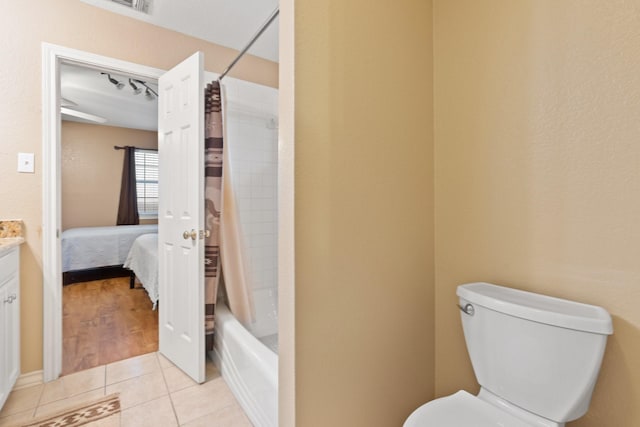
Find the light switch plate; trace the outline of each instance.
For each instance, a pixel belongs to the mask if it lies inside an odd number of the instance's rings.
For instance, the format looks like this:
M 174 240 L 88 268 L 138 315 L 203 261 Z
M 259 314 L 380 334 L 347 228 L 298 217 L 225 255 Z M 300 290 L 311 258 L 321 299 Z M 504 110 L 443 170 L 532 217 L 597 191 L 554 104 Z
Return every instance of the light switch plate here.
M 18 172 L 27 173 L 34 173 L 34 153 L 18 153 Z

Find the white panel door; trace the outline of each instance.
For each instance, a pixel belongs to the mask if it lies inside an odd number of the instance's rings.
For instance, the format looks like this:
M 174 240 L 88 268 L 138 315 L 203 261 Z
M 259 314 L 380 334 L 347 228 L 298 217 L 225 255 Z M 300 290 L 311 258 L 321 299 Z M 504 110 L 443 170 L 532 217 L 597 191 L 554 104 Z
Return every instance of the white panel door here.
M 163 75 L 159 80 L 159 120 L 158 124 L 159 178 L 159 291 L 160 296 L 159 313 L 159 351 L 198 383 L 204 382 L 205 376 L 204 299 L 204 242 L 201 238 L 204 222 L 204 109 L 203 54 L 198 52 Z

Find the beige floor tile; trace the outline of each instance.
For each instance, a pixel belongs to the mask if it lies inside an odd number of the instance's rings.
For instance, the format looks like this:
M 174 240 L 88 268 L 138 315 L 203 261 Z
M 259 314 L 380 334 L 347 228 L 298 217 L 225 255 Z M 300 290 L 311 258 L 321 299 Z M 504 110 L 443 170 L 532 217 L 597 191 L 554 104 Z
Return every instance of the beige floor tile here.
M 165 357 L 158 353 L 159 358 L 165 377 L 169 391 L 172 392 L 180 390 L 198 384 L 194 381 L 180 369 L 167 360 Z M 205 382 L 207 382 L 220 377 L 221 376 L 218 370 L 212 361 L 206 357 Z
M 180 424 L 184 424 L 217 411 L 232 404 L 236 403 L 235 399 L 228 387 L 222 378 L 218 378 L 204 384 L 190 387 L 171 393 L 171 398 Z
M 168 396 L 165 396 L 122 411 L 121 416 L 121 427 L 176 427 L 178 424 L 172 408 L 171 402 Z
M 174 366 L 163 369 L 164 375 L 167 385 L 169 392 L 173 392 L 189 387 L 197 385 L 197 383 L 191 379 L 188 375 L 178 368 Z
M 57 400 L 66 398 L 100 388 L 105 386 L 105 365 L 61 377 L 54 381 L 45 384 L 41 399 L 40 400 L 40 405 L 46 404 Z
M 0 417 L 3 417 L 25 411 L 29 409 L 33 409 L 37 407 L 43 390 L 43 384 L 35 386 L 13 391 L 8 397 L 0 413 Z
M 208 357 L 206 360 L 206 380 L 207 382 L 217 378 L 221 377 L 221 375 L 214 363 Z
M 168 391 L 161 371 L 157 371 L 152 373 L 133 378 L 117 383 L 106 386 L 106 394 L 120 393 L 120 401 L 122 409 L 126 409 L 168 394 Z
M 121 413 L 117 413 L 119 414 L 114 414 L 110 416 L 90 423 L 85 426 L 90 427 L 121 427 Z
M 203 417 L 202 417 L 183 425 L 185 427 L 252 427 L 252 424 L 249 420 L 240 406 L 236 403 L 233 404 Z
M 35 416 L 38 417 L 56 412 L 70 407 L 79 405 L 99 398 L 105 396 L 104 389 L 100 388 L 84 393 L 80 394 L 64 399 L 59 400 L 43 405 L 39 406 L 36 410 Z
M 35 408 L 20 412 L 15 414 L 0 418 L 0 427 L 14 427 L 20 424 L 33 418 L 34 412 L 35 412 Z
M 157 354 L 156 352 L 159 362 L 160 366 L 164 369 L 165 368 L 174 367 L 175 365 L 165 357 L 165 356 L 158 352 Z
M 127 359 L 106 365 L 106 384 L 108 385 L 123 381 L 134 377 L 159 371 L 160 367 L 156 353 L 147 354 Z
M 91 427 L 135 426 L 174 427 L 186 424 L 190 427 L 250 427 L 251 424 L 212 362 L 207 359 L 206 382 L 200 386 L 159 353 L 152 353 L 69 375 L 50 383 L 13 392 L 0 415 L 0 427 L 11 426 L 31 418 L 53 413 L 68 407 L 78 405 L 112 393 L 120 393 L 122 412 L 118 415 L 92 423 Z

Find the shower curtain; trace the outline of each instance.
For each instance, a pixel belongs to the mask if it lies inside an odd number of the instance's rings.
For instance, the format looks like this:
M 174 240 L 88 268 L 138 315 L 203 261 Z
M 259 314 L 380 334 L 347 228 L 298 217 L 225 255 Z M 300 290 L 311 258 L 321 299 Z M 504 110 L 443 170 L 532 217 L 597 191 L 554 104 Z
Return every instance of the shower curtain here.
M 207 85 L 205 93 L 205 228 L 211 232 L 205 239 L 205 329 L 207 350 L 213 350 L 214 314 L 217 292 L 220 276 L 224 275 L 226 292 L 230 308 L 235 317 L 244 324 L 252 322 L 255 317 L 255 310 L 245 267 L 240 220 L 233 191 L 231 187 L 230 168 L 228 149 L 224 149 L 224 137 L 221 88 L 218 80 Z
M 214 310 L 219 280 L 220 264 L 220 246 L 219 248 L 223 157 L 223 141 L 220 87 L 218 82 L 213 82 L 207 85 L 205 92 L 205 206 L 205 229 L 211 232 L 205 238 L 205 333 L 207 350 L 213 350 L 214 316 Z

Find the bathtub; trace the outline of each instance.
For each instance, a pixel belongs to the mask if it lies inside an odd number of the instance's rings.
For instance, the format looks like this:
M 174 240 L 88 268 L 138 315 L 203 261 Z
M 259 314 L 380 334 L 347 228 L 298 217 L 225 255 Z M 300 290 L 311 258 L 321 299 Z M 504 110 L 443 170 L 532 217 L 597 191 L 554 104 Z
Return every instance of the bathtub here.
M 225 285 L 221 286 L 220 297 L 215 308 L 214 350 L 210 355 L 248 417 L 255 427 L 278 427 L 278 360 L 277 221 L 277 155 L 278 143 L 277 120 L 278 90 L 226 77 L 223 93 L 224 104 L 225 156 L 222 223 L 221 253 L 230 255 L 221 257 Z M 253 303 L 253 322 L 245 327 L 233 315 L 224 303 L 228 283 L 249 289 Z
M 214 349 L 212 359 L 248 417 L 255 427 L 276 427 L 278 423 L 278 357 L 273 346 L 269 347 L 269 343 L 274 341 L 274 334 L 264 337 L 265 344 L 245 329 L 224 304 L 218 303 L 215 309 L 216 313 Z M 277 334 L 275 340 L 277 344 Z

